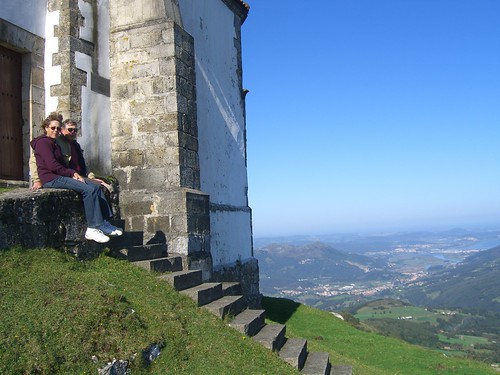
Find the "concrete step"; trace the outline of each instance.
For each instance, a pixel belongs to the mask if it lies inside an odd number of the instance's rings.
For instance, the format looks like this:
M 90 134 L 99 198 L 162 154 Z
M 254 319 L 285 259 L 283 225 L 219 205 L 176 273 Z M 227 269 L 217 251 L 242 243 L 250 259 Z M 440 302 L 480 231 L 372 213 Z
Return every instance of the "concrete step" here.
M 330 370 L 331 368 L 329 360 L 329 353 L 325 352 L 309 352 L 306 359 L 304 366 L 301 371 L 302 374 L 313 375 L 330 375 Z
M 331 368 L 330 375 L 352 375 L 352 366 L 344 365 L 332 365 Z
M 110 245 L 111 255 L 121 259 L 125 259 L 131 262 L 145 260 L 160 258 L 168 256 L 166 244 L 160 244 L 142 245 L 132 246 L 127 244 L 123 246 L 118 246 Z
M 241 285 L 239 282 L 223 282 L 222 285 L 223 290 L 223 294 L 226 296 L 231 295 L 243 295 Z
M 267 324 L 252 338 L 261 344 L 265 347 L 273 351 L 277 351 L 281 349 L 281 348 L 285 342 L 286 326 L 282 324 Z
M 279 352 L 280 358 L 287 362 L 295 368 L 299 370 L 303 368 L 307 355 L 307 340 L 300 338 L 288 338 Z
M 261 310 L 247 309 L 236 315 L 229 325 L 230 327 L 234 328 L 247 336 L 254 336 L 265 324 L 265 310 Z
M 149 271 L 162 272 L 173 272 L 182 271 L 182 257 L 164 257 L 162 258 L 150 259 L 131 262 L 134 264 Z
M 225 296 L 208 304 L 203 306 L 217 316 L 222 319 L 228 315 L 237 315 L 247 307 L 245 299 L 241 296 Z
M 222 284 L 220 283 L 204 283 L 194 287 L 182 290 L 181 293 L 187 295 L 197 302 L 198 306 L 202 306 L 207 304 L 222 297 L 223 297 Z
M 177 290 L 179 291 L 200 285 L 202 282 L 202 270 L 190 270 L 188 271 L 180 271 L 169 273 L 162 275 L 158 276 L 158 278 L 167 282 Z

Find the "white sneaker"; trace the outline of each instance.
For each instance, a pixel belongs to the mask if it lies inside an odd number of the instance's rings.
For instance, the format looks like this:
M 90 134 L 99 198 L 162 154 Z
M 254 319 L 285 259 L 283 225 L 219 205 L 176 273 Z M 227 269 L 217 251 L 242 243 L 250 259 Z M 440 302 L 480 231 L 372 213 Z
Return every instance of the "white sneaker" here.
M 114 237 L 116 236 L 120 236 L 123 234 L 123 230 L 120 228 L 114 226 L 107 221 L 105 220 L 104 222 L 99 228 L 105 235 Z
M 100 229 L 96 228 L 87 228 L 85 235 L 86 240 L 92 240 L 99 243 L 105 243 L 107 242 L 111 239 L 106 235 Z

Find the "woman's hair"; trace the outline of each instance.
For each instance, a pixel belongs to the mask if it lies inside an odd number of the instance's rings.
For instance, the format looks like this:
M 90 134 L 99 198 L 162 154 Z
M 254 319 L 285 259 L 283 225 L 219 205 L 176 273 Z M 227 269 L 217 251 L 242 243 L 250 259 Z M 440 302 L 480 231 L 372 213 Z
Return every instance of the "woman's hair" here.
M 51 112 L 48 116 L 42 123 L 41 127 L 44 129 L 48 127 L 52 121 L 57 121 L 61 124 L 63 120 L 63 116 L 60 114 L 56 112 Z

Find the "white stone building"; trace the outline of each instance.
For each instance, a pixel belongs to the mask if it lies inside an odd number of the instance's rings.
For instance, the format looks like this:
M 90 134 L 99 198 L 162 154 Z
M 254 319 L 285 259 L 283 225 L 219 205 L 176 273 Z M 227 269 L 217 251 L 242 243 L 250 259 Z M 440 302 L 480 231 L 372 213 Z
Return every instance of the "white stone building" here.
M 242 84 L 241 27 L 248 13 L 248 5 L 238 0 L 0 0 L 0 84 L 1 100 L 0 179 L 29 181 L 29 141 L 40 133 L 40 122 L 50 111 L 57 111 L 80 122 L 81 131 L 79 136 L 89 168 L 97 174 L 116 176 L 120 184 L 120 210 L 128 231 L 143 231 L 145 243 L 165 242 L 169 253 L 184 254 L 190 266 L 204 268 L 205 279 L 243 280 L 246 294 L 258 296 L 258 266 L 253 257 L 251 215 L 248 200 L 246 157 L 245 91 Z

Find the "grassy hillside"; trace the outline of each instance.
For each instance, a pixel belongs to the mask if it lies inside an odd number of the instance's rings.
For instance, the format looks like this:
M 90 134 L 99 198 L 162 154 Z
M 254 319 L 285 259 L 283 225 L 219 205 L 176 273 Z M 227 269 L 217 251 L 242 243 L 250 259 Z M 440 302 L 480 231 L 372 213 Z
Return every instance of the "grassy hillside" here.
M 94 374 L 108 361 L 114 358 L 129 360 L 134 374 L 297 374 L 274 354 L 228 327 L 221 321 L 204 310 L 197 308 L 190 299 L 179 294 L 150 274 L 128 263 L 103 256 L 91 262 L 81 262 L 52 250 L 14 250 L 0 251 L 0 374 Z M 353 365 L 355 375 L 417 374 L 496 374 L 488 366 L 477 362 L 448 358 L 433 352 L 392 339 L 360 331 L 324 311 L 318 310 L 284 299 L 264 298 L 269 319 L 287 324 L 287 337 L 307 337 L 309 350 L 330 351 L 332 363 Z M 151 343 L 162 343 L 162 354 L 147 368 L 141 354 Z
M 176 292 L 165 283 L 157 280 L 153 275 L 126 262 L 103 256 L 91 262 L 81 262 L 52 250 L 18 250 L 0 251 L 0 374 L 94 374 L 113 358 L 129 360 L 134 374 L 297 374 L 294 370 L 275 355 L 255 342 L 244 337 L 207 311 L 196 307 L 192 300 Z M 152 343 L 162 343 L 162 354 L 146 369 L 141 353 Z
M 415 286 L 406 288 L 402 295 L 412 303 L 424 306 L 435 307 L 462 308 L 494 311 L 500 314 L 500 284 L 498 280 L 500 276 L 500 246 L 488 250 L 482 251 L 469 257 L 465 261 L 454 268 L 446 269 L 417 282 Z
M 264 304 L 268 318 L 273 322 L 287 323 L 287 337 L 303 337 L 308 339 L 308 348 L 314 351 L 329 351 L 332 364 L 349 364 L 353 366 L 353 374 L 362 375 L 421 375 L 442 374 L 451 375 L 455 374 L 466 375 L 499 374 L 488 365 L 479 362 L 456 358 L 447 357 L 440 353 L 409 344 L 400 340 L 358 330 L 327 312 L 309 307 L 290 300 L 275 298 L 264 298 Z

